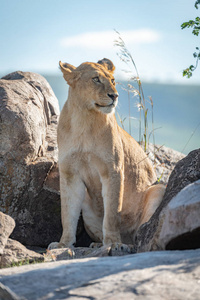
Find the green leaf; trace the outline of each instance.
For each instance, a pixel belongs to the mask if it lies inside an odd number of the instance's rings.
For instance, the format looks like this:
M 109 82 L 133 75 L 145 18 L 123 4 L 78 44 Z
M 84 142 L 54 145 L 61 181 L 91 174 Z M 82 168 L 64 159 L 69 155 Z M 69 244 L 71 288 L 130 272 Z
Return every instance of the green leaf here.
M 199 31 L 200 29 L 196 29 L 196 28 L 191 32 L 195 35 L 198 36 L 199 35 Z
M 187 77 L 188 79 L 192 77 L 192 73 L 190 69 L 188 68 L 184 70 L 183 71 L 183 77 Z
M 194 65 L 190 65 L 189 70 L 191 70 L 193 72 L 195 69 Z
M 198 5 L 200 5 L 200 0 L 198 0 L 194 3 L 196 4 L 194 5 L 196 9 L 198 9 Z

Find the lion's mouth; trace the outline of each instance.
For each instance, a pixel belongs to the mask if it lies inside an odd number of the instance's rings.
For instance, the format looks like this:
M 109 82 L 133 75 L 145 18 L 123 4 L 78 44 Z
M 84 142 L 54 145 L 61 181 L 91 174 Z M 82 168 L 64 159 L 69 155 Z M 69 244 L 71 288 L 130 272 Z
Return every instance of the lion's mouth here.
M 110 107 L 114 106 L 114 100 L 111 104 L 107 105 L 101 105 L 97 103 L 94 104 L 98 107 Z

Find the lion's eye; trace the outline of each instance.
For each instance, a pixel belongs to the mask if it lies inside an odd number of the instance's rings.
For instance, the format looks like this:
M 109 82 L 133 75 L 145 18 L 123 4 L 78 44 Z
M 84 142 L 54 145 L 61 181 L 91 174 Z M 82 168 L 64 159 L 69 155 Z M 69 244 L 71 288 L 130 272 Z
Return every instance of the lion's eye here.
M 112 79 L 111 81 L 114 86 L 115 83 L 115 79 Z
M 91 79 L 94 80 L 92 81 L 99 83 L 100 83 L 100 81 L 99 77 L 95 77 Z

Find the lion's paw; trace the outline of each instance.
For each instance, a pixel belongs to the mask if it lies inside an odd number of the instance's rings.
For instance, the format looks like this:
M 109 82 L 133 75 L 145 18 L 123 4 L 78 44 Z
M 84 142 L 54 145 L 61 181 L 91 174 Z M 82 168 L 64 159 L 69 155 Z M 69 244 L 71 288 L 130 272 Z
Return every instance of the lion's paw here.
M 128 245 L 121 243 L 112 243 L 111 246 L 111 250 L 112 254 L 117 253 L 118 253 L 119 256 L 121 252 L 121 254 L 123 254 L 121 255 L 135 253 L 135 250 L 133 245 Z
M 49 244 L 47 249 L 50 250 L 56 249 L 60 247 L 58 247 L 59 243 L 57 242 L 53 242 Z
M 53 242 L 51 243 L 50 243 L 47 249 L 49 250 L 58 249 L 65 248 L 69 248 L 74 249 L 74 246 L 73 245 L 69 246 L 68 245 L 61 242 Z
M 104 245 L 102 243 L 98 243 L 92 242 L 89 247 L 89 248 L 98 249 L 102 247 Z
M 116 255 L 124 255 L 128 254 L 135 253 L 135 250 L 133 245 L 129 245 L 121 243 L 111 243 L 113 244 L 104 245 L 105 248 L 106 246 L 110 248 L 110 252 L 109 252 L 111 256 Z M 104 246 L 103 245 L 102 243 L 98 243 L 92 242 L 89 247 L 94 249 L 98 249 Z

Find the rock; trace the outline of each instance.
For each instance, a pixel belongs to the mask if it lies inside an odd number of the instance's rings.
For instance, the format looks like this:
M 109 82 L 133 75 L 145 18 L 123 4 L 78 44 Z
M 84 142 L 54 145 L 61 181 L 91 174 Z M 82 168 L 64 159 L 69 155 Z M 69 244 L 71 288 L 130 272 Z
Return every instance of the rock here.
M 200 180 L 188 185 L 177 194 L 168 204 L 166 208 L 165 213 L 164 219 L 159 238 L 163 249 L 177 249 L 181 250 L 186 249 L 193 249 L 200 248 L 200 184 Z
M 1 256 L 0 267 L 1 268 L 7 267 L 20 264 L 37 262 L 42 261 L 44 261 L 44 256 L 33 251 L 27 249 L 27 248 L 17 241 L 10 239 L 8 239 L 7 243 L 4 249 L 3 255 Z
M 97 299 L 139 299 L 159 300 L 163 299 L 190 300 L 195 300 L 199 299 L 200 291 L 200 248 L 199 250 L 150 252 L 117 257 L 88 258 L 80 260 L 62 261 L 23 266 L 0 270 L 0 281 L 19 297 L 33 300 L 36 299 Z
M 161 182 L 167 184 L 170 175 L 178 161 L 179 161 L 185 157 L 185 155 L 179 152 L 165 146 L 160 146 L 158 145 L 148 144 L 147 154 L 150 159 L 151 160 L 156 172 L 158 180 L 159 178 Z
M 34 245 L 46 247 L 52 240 L 59 240 L 62 230 L 60 216 L 60 201 L 58 180 L 57 155 L 57 146 L 56 131 L 59 112 L 58 101 L 47 81 L 40 75 L 34 73 L 24 72 L 15 72 L 3 77 L 0 81 L 0 189 L 0 203 L 1 211 L 13 217 L 16 223 L 12 238 L 17 240 L 26 245 Z M 50 186 L 51 181 L 55 183 Z
M 194 150 L 191 152 L 184 158 L 177 163 L 170 177 L 168 184 L 167 191 L 167 195 L 165 195 L 165 202 L 169 203 L 168 202 L 185 187 L 190 184 L 200 179 L 200 149 L 196 149 L 198 150 Z
M 17 298 L 17 295 L 11 291 L 8 287 L 4 286 L 1 282 L 0 285 L 0 299 L 7 300 L 20 300 L 18 296 Z
M 43 261 L 45 257 L 33 251 L 28 250 L 28 249 L 18 242 L 11 239 L 9 239 L 9 237 L 13 230 L 15 226 L 15 221 L 10 216 L 3 214 L 5 213 L 0 212 L 0 268 L 11 266 L 12 264 L 16 264 L 25 262 Z M 0 286 L 0 296 L 2 292 L 3 293 L 7 293 L 7 291 L 3 289 L 3 291 Z M 3 299 L 8 299 L 6 295 Z M 2 299 L 1 296 L 0 299 Z
M 0 255 L 2 255 L 4 250 L 5 244 L 6 246 L 7 241 L 15 226 L 15 222 L 10 216 L 3 214 L 5 213 L 0 212 Z
M 186 157 L 179 161 L 174 169 L 171 174 L 169 180 L 163 200 L 161 204 L 156 211 L 149 221 L 141 226 L 136 236 L 135 247 L 137 252 L 149 251 L 158 250 L 163 250 L 163 244 L 160 240 L 160 233 L 165 217 L 166 210 L 166 206 L 171 200 L 174 197 L 185 187 L 190 184 L 200 179 L 200 148 L 189 153 Z

